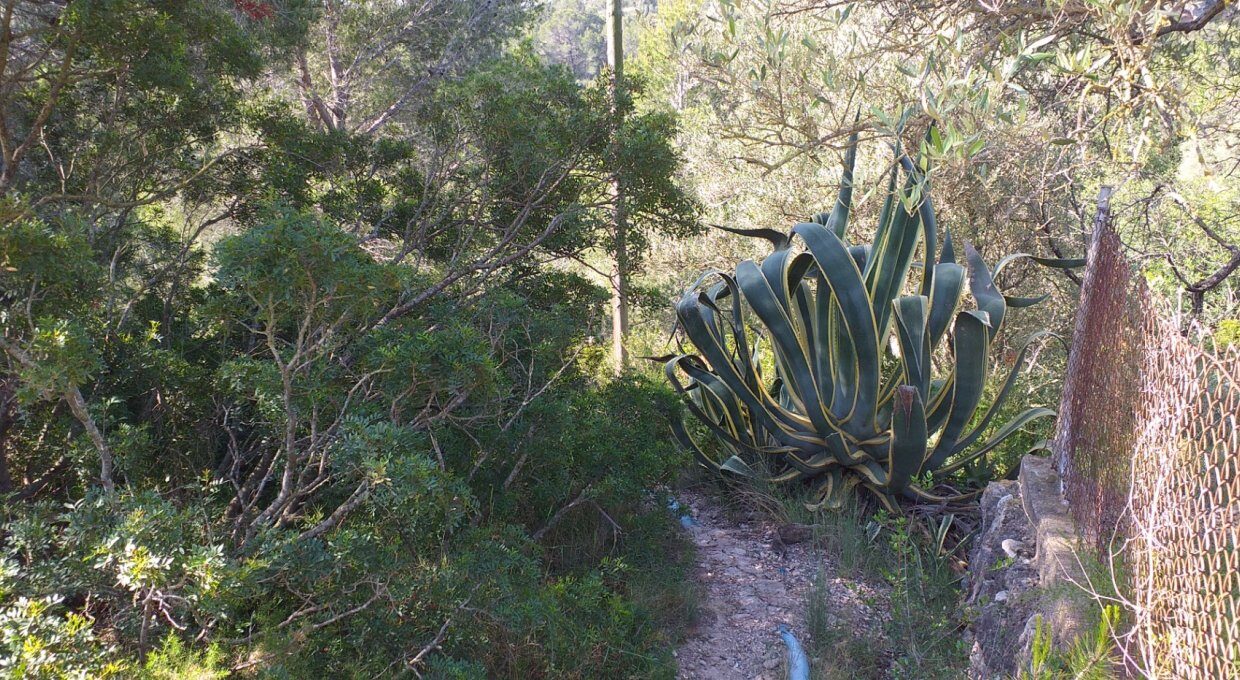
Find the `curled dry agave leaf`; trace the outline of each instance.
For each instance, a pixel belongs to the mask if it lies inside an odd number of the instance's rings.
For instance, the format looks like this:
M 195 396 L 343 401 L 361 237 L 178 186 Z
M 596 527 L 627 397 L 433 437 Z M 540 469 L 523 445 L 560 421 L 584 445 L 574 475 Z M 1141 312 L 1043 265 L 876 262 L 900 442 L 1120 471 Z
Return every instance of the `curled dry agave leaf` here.
M 971 245 L 964 248 L 965 264 L 959 264 L 950 230 L 940 243 L 928 184 L 915 163 L 898 151 L 872 245 L 847 243 L 856 150 L 855 134 L 847 153 L 839 195 L 831 212 L 794 226 L 790 232 L 728 230 L 769 241 L 774 251 L 760 262 L 744 260 L 731 272 L 712 272 L 687 289 L 676 305 L 678 324 L 697 353 L 660 357 L 672 386 L 686 399 L 687 412 L 712 437 L 713 445 L 700 446 L 684 422 L 674 423 L 674 435 L 705 465 L 724 472 L 785 483 L 810 481 L 818 486 L 817 505 L 837 506 L 856 486 L 869 490 L 887 507 L 896 510 L 898 497 L 945 501 L 917 482 L 940 479 L 988 454 L 1026 424 L 1055 415 L 1047 408 L 1028 408 L 978 444 L 1009 397 L 1030 345 L 1049 334 L 1031 335 L 982 418 L 972 428 L 988 376 L 990 348 L 1011 308 L 1030 306 L 1044 298 L 1005 297 L 994 282 L 1005 266 L 1023 257 L 1048 266 L 1075 266 L 1080 262 L 1051 260 L 1020 254 L 1003 259 L 993 271 Z M 943 347 L 947 372 L 936 376 L 932 356 Z M 966 283 L 977 309 L 960 309 Z M 913 194 L 921 198 L 913 205 L 902 198 Z M 904 193 L 896 191 L 903 173 Z M 924 260 L 914 263 L 919 246 Z

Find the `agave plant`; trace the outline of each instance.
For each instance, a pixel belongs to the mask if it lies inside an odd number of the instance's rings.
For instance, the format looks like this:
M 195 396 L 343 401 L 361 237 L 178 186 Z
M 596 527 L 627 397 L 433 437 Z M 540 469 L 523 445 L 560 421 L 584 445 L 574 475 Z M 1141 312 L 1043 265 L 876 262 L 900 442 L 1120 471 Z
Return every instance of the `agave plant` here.
M 1011 308 L 1030 306 L 1044 299 L 1009 297 L 999 291 L 994 281 L 1005 266 L 1025 256 L 1050 266 L 1072 266 L 1080 263 L 1013 254 L 989 269 L 976 250 L 966 244 L 961 265 L 949 230 L 939 246 L 935 215 L 922 168 L 897 150 L 872 246 L 847 241 L 856 154 L 855 136 L 846 154 L 839 195 L 832 212 L 794 226 L 790 233 L 764 230 L 728 230 L 770 241 L 774 251 L 760 262 L 742 261 L 732 273 L 709 271 L 686 291 L 676 305 L 679 327 L 698 352 L 662 357 L 670 383 L 686 398 L 687 410 L 714 435 L 716 446 L 699 447 L 682 421 L 673 424 L 677 438 L 708 467 L 783 484 L 807 479 L 817 484 L 816 505 L 837 505 L 857 484 L 873 492 L 884 505 L 895 510 L 898 496 L 939 501 L 965 498 L 968 494 L 934 494 L 938 481 L 987 454 L 1031 421 L 1055 415 L 1049 408 L 1029 408 L 981 441 L 1010 394 L 1033 338 L 1027 341 L 981 420 L 975 420 L 987 378 L 990 349 Z M 966 283 L 977 308 L 960 310 Z

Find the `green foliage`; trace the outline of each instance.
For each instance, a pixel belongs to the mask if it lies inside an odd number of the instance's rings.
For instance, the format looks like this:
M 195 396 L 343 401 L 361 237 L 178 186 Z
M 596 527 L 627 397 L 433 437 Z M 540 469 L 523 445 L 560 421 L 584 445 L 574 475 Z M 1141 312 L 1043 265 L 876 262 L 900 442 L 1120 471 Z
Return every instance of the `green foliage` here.
M 565 65 L 579 81 L 586 81 L 596 76 L 602 64 L 606 63 L 603 8 L 597 0 L 559 0 L 546 4 L 535 37 L 539 53 L 551 62 Z
M 814 512 L 815 538 L 839 568 L 837 584 L 848 586 L 867 606 L 890 612 L 879 620 L 858 621 L 856 612 L 838 610 L 822 574 L 818 576 L 806 602 L 815 677 L 830 680 L 849 678 L 959 678 L 967 673 L 968 649 L 957 633 L 962 626 L 958 579 L 950 567 L 953 550 L 943 550 L 942 534 L 936 536 L 931 527 L 916 528 L 913 517 L 861 512 L 853 500 L 840 512 Z
M 696 206 L 675 184 L 674 118 L 635 114 L 617 139 L 605 88 L 584 85 L 509 40 L 532 6 L 434 0 L 418 10 L 404 3 L 78 1 L 52 4 L 20 1 L 13 23 L 27 57 L 4 59 L 0 133 L 6 140 L 0 183 L 0 478 L 3 520 L 2 671 L 20 677 L 220 677 L 243 666 L 256 677 L 361 677 L 417 672 L 430 677 L 670 677 L 674 629 L 692 606 L 687 550 L 653 491 L 671 481 L 686 462 L 664 426 L 680 403 L 665 387 L 638 375 L 605 379 L 593 341 L 608 295 L 574 264 L 606 248 L 609 180 L 618 171 L 631 182 L 634 223 L 650 233 L 686 233 Z M 354 64 L 329 93 L 316 79 L 335 57 Z M 114 492 L 102 490 L 100 460 L 113 459 Z M 33 152 L 13 155 L 29 130 Z
M 62 603 L 59 598 L 51 597 L 36 600 L 20 597 L 10 600 L 8 592 L 0 592 L 5 596 L 6 604 L 0 611 L 0 647 L 4 652 L 0 657 L 0 670 L 8 677 L 17 679 L 100 678 L 120 678 L 126 676 L 124 664 L 107 660 L 108 651 L 95 635 L 89 619 L 78 613 L 62 613 Z M 6 561 L 4 580 L 10 579 L 14 566 Z M 7 591 L 7 584 L 0 582 L 0 591 Z
M 30 312 L 37 316 L 56 310 L 62 312 L 77 309 L 95 295 L 104 282 L 105 271 L 93 258 L 87 231 L 79 221 L 71 220 L 53 225 L 30 219 L 4 223 L 0 228 L 0 268 L 5 273 L 0 278 L 0 298 L 9 304 L 21 300 L 46 304 Z
M 1217 347 L 1222 348 L 1227 348 L 1235 346 L 1240 346 L 1240 320 L 1234 319 L 1223 319 L 1219 324 L 1213 336 L 1214 341 Z
M 186 646 L 176 635 L 168 635 L 161 647 L 152 651 L 147 657 L 140 676 L 144 680 L 222 680 L 231 674 L 226 665 L 226 657 L 218 646 L 212 646 L 200 652 Z
M 928 544 L 915 537 L 910 530 L 907 517 L 897 517 L 887 520 L 890 561 L 883 576 L 891 586 L 892 617 L 887 627 L 889 639 L 895 656 L 890 671 L 892 678 L 959 678 L 967 666 L 968 649 L 965 643 L 956 633 L 960 628 L 959 613 L 960 593 L 956 586 L 957 578 L 949 569 L 946 555 L 942 555 L 940 546 Z
M 33 395 L 56 398 L 66 390 L 87 382 L 101 367 L 87 332 L 79 326 L 67 320 L 46 317 L 38 320 L 28 345 L 28 351 L 39 363 L 25 368 L 19 374 L 24 384 L 23 392 Z
M 191 300 L 185 320 L 143 332 L 142 304 L 124 336 L 100 336 L 107 350 L 97 355 L 68 332 L 38 331 L 25 345 L 49 378 L 116 394 L 106 413 L 124 484 L 115 496 L 90 492 L 63 508 L 51 503 L 18 504 L 8 509 L 6 602 L 74 603 L 65 614 L 14 608 L 12 617 L 40 622 L 33 644 L 49 647 L 47 663 L 125 666 L 146 647 L 150 677 L 219 673 L 240 650 L 189 645 L 191 635 L 208 641 L 245 639 L 271 677 L 382 672 L 430 642 L 446 620 L 451 634 L 419 664 L 431 673 L 577 673 L 579 677 L 650 677 L 668 668 L 669 627 L 689 597 L 673 592 L 687 571 L 683 561 L 644 562 L 676 541 L 667 518 L 648 490 L 671 479 L 685 462 L 660 425 L 679 408 L 673 393 L 638 375 L 599 384 L 592 367 L 572 358 L 606 295 L 576 275 L 556 270 L 499 283 L 467 308 L 449 303 L 425 316 L 375 325 L 388 302 L 414 282 L 403 267 L 369 258 L 347 232 L 305 213 L 273 208 L 265 221 L 216 243 L 209 271 L 212 283 Z M 286 522 L 255 523 L 255 513 L 237 512 L 233 484 L 251 484 L 243 474 L 212 471 L 280 459 L 289 432 L 308 455 L 320 455 L 331 476 Z M 86 611 L 121 644 L 106 648 L 87 639 Z M 54 350 L 95 358 L 90 370 L 69 371 Z M 43 448 L 9 460 L 26 470 L 38 469 Z M 462 393 L 469 397 L 437 421 L 424 416 Z M 72 636 L 83 658 L 64 657 L 64 636 Z M 314 443 L 319 422 L 329 422 L 330 438 Z M 105 382 L 95 377 L 102 363 L 114 368 Z M 55 411 L 29 412 L 56 425 Z M 328 521 L 347 505 L 348 522 Z M 169 450 L 180 441 L 193 442 L 188 452 Z M 93 452 L 83 448 L 84 468 L 90 470 Z M 246 502 L 269 504 L 270 494 Z
M 1059 649 L 1055 644 L 1053 632 L 1039 616 L 1037 620 L 1031 650 L 1030 667 L 1021 671 L 1020 680 L 1057 680 L 1061 678 L 1070 678 L 1080 680 L 1110 680 L 1116 677 L 1115 658 L 1115 632 L 1121 616 L 1117 605 L 1107 605 L 1102 608 L 1100 620 L 1094 635 L 1076 640 L 1066 649 Z
M 933 494 L 934 485 L 994 450 L 1028 422 L 1055 415 L 1047 408 L 1023 410 L 976 447 L 1009 396 L 1035 334 L 1026 342 L 988 409 L 975 421 L 990 367 L 990 347 L 1003 326 L 1009 309 L 1034 305 L 1041 299 L 1004 296 L 994 283 L 1006 266 L 1028 254 L 1009 256 L 990 269 L 971 246 L 964 247 L 968 269 L 957 263 L 950 230 L 940 248 L 924 165 L 901 155 L 891 172 L 873 246 L 845 242 L 852 199 L 856 136 L 846 159 L 839 197 L 832 212 L 795 226 L 789 235 L 769 230 L 739 232 L 771 241 L 776 250 L 758 265 L 749 259 L 708 287 L 706 275 L 685 292 L 676 307 L 680 327 L 702 356 L 683 354 L 669 359 L 665 372 L 698 421 L 716 437 L 717 453 L 698 447 L 682 424 L 675 425 L 679 438 L 707 467 L 751 477 L 766 469 L 778 484 L 812 480 L 819 490 L 817 504 L 838 506 L 854 486 L 862 485 L 893 511 L 898 496 L 942 502 L 969 496 Z M 966 279 L 977 309 L 957 312 Z M 760 320 L 761 332 L 751 335 L 746 317 L 750 312 Z M 926 266 L 912 268 L 920 241 Z M 805 242 L 806 253 L 791 249 L 794 236 Z M 936 365 L 951 366 L 942 376 L 933 375 Z M 901 168 L 905 177 L 904 190 L 896 190 Z M 947 350 L 939 354 L 940 343 L 949 338 Z M 1067 264 L 1032 258 L 1058 267 Z
M 822 577 L 817 576 L 807 604 L 807 626 L 810 636 L 811 654 L 817 661 L 811 670 L 812 676 L 817 680 L 849 680 L 855 678 L 866 680 L 877 680 L 883 677 L 883 668 L 886 660 L 875 649 L 873 640 L 856 634 L 856 626 L 844 617 L 833 611 L 828 596 L 829 592 Z

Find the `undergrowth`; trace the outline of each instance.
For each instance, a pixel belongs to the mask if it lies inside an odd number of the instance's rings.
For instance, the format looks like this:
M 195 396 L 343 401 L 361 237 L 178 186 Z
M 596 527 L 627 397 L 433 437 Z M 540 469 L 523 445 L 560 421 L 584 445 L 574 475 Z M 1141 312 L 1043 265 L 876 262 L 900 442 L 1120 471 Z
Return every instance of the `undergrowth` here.
M 959 578 L 949 565 L 955 551 L 945 549 L 943 536 L 930 526 L 926 532 L 912 530 L 908 518 L 883 512 L 854 499 L 837 510 L 809 511 L 803 498 L 783 490 L 757 485 L 732 485 L 726 495 L 733 507 L 764 513 L 778 522 L 813 525 L 815 542 L 833 562 L 833 569 L 820 569 L 807 602 L 807 650 L 811 658 L 811 675 L 817 680 L 873 679 L 912 680 L 954 680 L 965 676 L 968 663 L 968 649 L 961 636 L 964 626 Z M 855 612 L 835 610 L 826 581 L 832 570 L 872 612 L 876 612 L 881 621 L 857 621 Z
M 1080 584 L 1062 584 L 1050 592 L 1072 598 L 1078 611 L 1085 615 L 1082 627 L 1086 632 L 1070 644 L 1060 647 L 1055 644 L 1056 631 L 1041 619 L 1037 620 L 1028 663 L 1018 674 L 1018 680 L 1111 680 L 1119 676 L 1115 635 L 1125 627 L 1124 610 L 1116 604 L 1123 601 L 1122 593 L 1130 591 L 1129 574 L 1123 569 L 1122 560 L 1106 563 L 1087 553 L 1080 556 L 1080 567 L 1084 582 Z
M 958 573 L 951 568 L 962 545 L 951 546 L 946 539 L 949 518 L 915 520 L 878 511 L 853 502 L 836 511 L 809 512 L 800 499 L 771 493 L 766 502 L 778 502 L 781 520 L 813 524 L 816 543 L 834 564 L 834 573 L 870 607 L 882 611 L 881 626 L 868 626 L 852 612 L 835 611 L 828 588 L 826 568 L 820 570 L 810 594 L 807 609 L 808 642 L 815 680 L 850 680 L 856 678 L 879 680 L 946 680 L 967 677 L 970 651 L 963 634 L 968 622 Z M 1090 593 L 1078 585 L 1065 584 L 1087 616 L 1084 635 L 1065 648 L 1054 644 L 1054 631 L 1039 620 L 1029 659 L 1013 680 L 1110 680 L 1117 677 L 1115 631 L 1123 626 L 1121 610 L 1116 606 L 1126 576 L 1087 558 L 1081 563 Z M 883 594 L 865 596 L 871 586 Z M 913 532 L 914 520 L 925 523 Z

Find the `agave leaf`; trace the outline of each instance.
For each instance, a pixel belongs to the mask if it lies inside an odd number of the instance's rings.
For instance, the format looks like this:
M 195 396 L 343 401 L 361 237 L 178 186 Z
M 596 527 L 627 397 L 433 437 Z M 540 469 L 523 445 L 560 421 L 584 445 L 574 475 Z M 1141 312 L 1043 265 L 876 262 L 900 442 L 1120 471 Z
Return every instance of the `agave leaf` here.
M 828 471 L 822 476 L 816 494 L 815 502 L 805 504 L 806 508 L 812 512 L 824 509 L 838 510 L 842 508 L 852 489 L 860 481 L 851 475 L 846 477 L 842 471 L 838 469 Z
M 761 238 L 771 243 L 775 251 L 783 250 L 789 247 L 789 235 L 775 230 L 767 229 L 742 229 L 718 225 L 712 225 L 714 228 L 743 236 Z
M 790 310 L 781 304 L 777 294 L 772 288 L 768 279 L 755 263 L 747 260 L 737 266 L 737 281 L 746 301 L 766 327 L 769 341 L 787 372 L 783 377 L 786 385 L 806 416 L 819 432 L 835 430 L 819 398 L 818 389 L 809 365 L 807 348 L 802 335 L 798 333 L 790 317 Z
M 786 457 L 787 462 L 795 469 L 807 476 L 818 476 L 830 468 L 839 467 L 841 463 L 831 453 L 823 452 L 817 453 L 807 459 L 800 456 L 795 452 L 790 452 Z
M 702 304 L 702 296 L 684 296 L 677 305 L 677 314 L 686 335 L 709 364 L 713 371 L 746 407 L 752 417 L 759 419 L 768 430 L 794 432 L 809 425 L 808 421 L 779 408 L 760 385 L 749 383 L 725 350 L 722 339 L 714 333 L 709 320 L 710 313 L 707 305 Z M 747 368 L 746 374 L 753 370 Z
M 751 441 L 744 441 L 720 422 L 719 414 L 711 412 L 715 405 L 706 403 L 706 399 L 701 391 L 702 385 L 696 381 L 686 386 L 674 374 L 680 360 L 672 360 L 665 367 L 665 373 L 676 392 L 686 396 L 685 407 L 717 437 L 727 445 L 738 450 L 748 450 L 756 453 L 762 451 L 760 443 L 755 441 L 753 436 L 746 437 Z
M 791 295 L 794 308 L 791 315 L 798 331 L 804 339 L 808 353 L 814 352 L 816 338 L 810 310 L 811 289 L 807 277 L 816 270 L 816 265 L 810 253 L 799 253 L 787 266 L 782 284 Z M 773 286 L 780 281 L 768 279 Z
M 985 315 L 976 311 L 966 311 L 957 315 L 953 347 L 955 363 L 955 368 L 949 409 L 946 422 L 928 462 L 930 469 L 937 469 L 952 452 L 963 429 L 973 414 L 981 398 L 985 383 L 989 345 L 989 331 Z
M 732 456 L 719 466 L 720 469 L 726 471 L 748 478 L 756 478 L 760 476 L 743 460 L 737 456 Z
M 938 346 L 955 314 L 963 293 L 965 274 L 965 268 L 953 262 L 937 264 L 934 269 L 935 280 L 930 298 L 929 329 L 930 344 L 932 349 Z
M 939 259 L 939 263 L 956 263 L 953 238 L 950 228 L 946 228 L 944 242 Z
M 692 453 L 699 463 L 704 466 L 711 469 L 718 470 L 719 465 L 705 453 L 692 438 L 688 433 L 682 420 L 677 419 L 673 419 L 671 425 L 674 436 L 680 445 Z
M 1009 308 L 1026 308 L 1034 306 L 1044 301 L 1050 297 L 1050 294 L 1045 294 L 1034 297 L 1004 296 L 1004 300 Z
M 1001 258 L 996 264 L 992 270 L 991 275 L 993 280 L 998 281 L 1001 274 L 1007 266 L 1016 261 L 1023 259 L 1032 258 L 1032 255 L 1028 253 L 1014 253 Z
M 978 489 L 963 493 L 947 495 L 935 494 L 920 488 L 916 485 L 909 485 L 905 492 L 905 495 L 919 501 L 945 505 L 954 504 L 973 500 L 982 493 L 985 489 Z
M 956 370 L 954 364 L 949 374 L 943 378 L 931 381 L 931 395 L 927 410 L 928 430 L 932 434 L 941 430 L 946 422 L 952 408 Z
M 838 302 L 830 292 L 829 286 L 824 286 L 826 293 L 820 293 L 828 299 L 833 306 L 831 313 L 832 342 L 829 347 L 830 351 L 828 362 L 833 372 L 832 378 L 834 386 L 831 401 L 832 412 L 840 421 L 849 418 L 855 404 L 859 387 L 858 378 L 858 361 L 855 347 L 849 333 L 849 327 L 844 321 Z
M 893 215 L 890 226 L 883 234 L 881 241 L 876 241 L 870 260 L 867 264 L 866 283 L 872 302 L 880 347 L 886 343 L 891 317 L 891 302 L 900 294 L 909 271 L 921 234 L 920 218 L 914 213 L 907 212 L 902 202 L 892 208 Z M 905 189 L 912 189 L 913 179 L 910 174 Z
M 872 247 L 868 245 L 857 245 L 849 246 L 849 253 L 853 258 L 859 271 L 865 271 Z
M 879 213 L 877 227 L 871 248 L 872 254 L 882 249 L 883 245 L 887 240 L 887 235 L 894 217 L 894 211 L 898 202 L 896 194 L 897 183 L 899 176 L 900 165 L 898 161 L 891 166 L 883 203 Z M 867 282 L 870 282 L 870 271 L 873 266 L 872 258 L 868 258 L 872 261 L 867 261 L 866 267 L 861 270 Z
M 811 346 L 814 374 L 818 382 L 819 398 L 826 407 L 838 415 L 834 408 L 837 392 L 835 352 L 835 346 L 838 341 L 837 325 L 833 320 L 837 314 L 829 288 L 820 272 L 814 271 L 814 278 L 816 291 L 812 300 L 812 316 L 808 316 L 813 331 L 812 336 L 816 341 Z
M 1024 411 L 1003 426 L 988 440 L 978 449 L 948 465 L 942 467 L 935 472 L 936 477 L 946 476 L 960 469 L 969 463 L 985 455 L 998 446 L 1029 423 L 1041 418 L 1056 417 L 1056 411 L 1041 407 L 1034 407 Z
M 746 419 L 741 409 L 741 405 L 732 391 L 719 379 L 697 363 L 696 358 L 685 356 L 672 365 L 679 368 L 692 378 L 698 387 L 705 390 L 705 394 L 698 394 L 704 400 L 707 393 L 711 399 L 709 413 L 715 416 L 714 421 L 740 443 L 756 449 L 763 444 L 756 438 L 761 434 L 746 427 Z
M 792 284 L 789 278 L 789 268 L 796 255 L 789 248 L 771 254 L 762 260 L 760 264 L 755 263 L 751 260 L 745 261 L 751 264 L 755 264 L 768 285 L 777 298 L 778 305 L 785 310 L 790 310 L 790 288 Z M 738 284 L 740 283 L 738 267 Z
M 1020 458 L 999 478 L 1006 480 L 1013 481 L 1018 478 L 1020 470 Z M 1050 442 L 1047 440 L 1040 440 L 1028 449 L 1025 454 L 1032 454 L 1040 452 L 1050 452 Z
M 905 383 L 912 386 L 918 391 L 920 400 L 923 405 L 928 398 L 930 374 L 930 346 L 927 331 L 927 300 L 925 296 L 901 296 L 894 302 L 903 371 L 902 377 Z
M 1030 256 L 1033 261 L 1043 266 L 1060 269 L 1070 269 L 1084 267 L 1087 263 L 1086 258 L 1049 258 Z
M 1006 313 L 1006 303 L 1003 296 L 998 290 L 980 254 L 970 245 L 966 244 L 966 258 L 969 265 L 969 281 L 970 291 L 975 299 L 980 310 L 986 312 L 989 316 L 989 335 L 992 340 L 1001 329 Z
M 848 339 L 847 344 L 854 354 L 857 371 L 857 389 L 851 407 L 841 420 L 850 424 L 849 431 L 858 434 L 873 428 L 879 385 L 879 365 L 877 333 L 871 305 L 861 276 L 842 241 L 832 232 L 818 225 L 800 224 L 792 229 L 807 245 L 814 258 L 831 294 L 835 299 L 843 332 L 839 337 Z M 841 413 L 841 404 L 832 404 L 837 416 Z
M 1085 259 L 1046 258 L 1040 257 L 1025 253 L 1016 253 L 1003 257 L 992 270 L 992 280 L 998 281 L 1000 276 L 1007 266 L 1022 259 L 1028 259 L 1040 265 L 1053 268 L 1070 269 L 1084 266 Z M 1029 307 L 1049 298 L 1049 294 L 1035 297 L 1005 297 L 1010 307 Z
M 906 155 L 901 157 L 900 163 L 910 177 L 915 177 L 922 182 L 922 199 L 918 206 L 918 214 L 923 234 L 924 243 L 925 261 L 929 263 L 933 263 L 937 247 L 937 222 L 930 193 L 930 185 L 928 175 L 921 173 Z M 923 276 L 921 288 L 921 295 L 929 297 L 933 290 L 934 272 L 923 266 Z M 936 128 L 932 126 L 927 130 L 927 135 Z
M 920 394 L 915 387 L 904 385 L 897 389 L 894 404 L 892 420 L 892 436 L 888 453 L 888 478 L 886 486 L 893 492 L 902 492 L 908 487 L 909 483 L 920 471 L 926 457 L 927 439 L 925 412 Z
M 1046 337 L 1051 337 L 1062 340 L 1059 336 L 1048 331 L 1040 331 L 1030 335 L 1021 346 L 1014 363 L 1003 383 L 1001 388 L 982 419 L 976 427 L 956 444 L 952 454 L 959 453 L 973 444 L 984 432 L 994 417 L 1004 406 L 1023 368 L 1025 358 L 1034 343 Z
M 841 240 L 845 239 L 853 193 L 854 173 L 857 154 L 858 133 L 854 132 L 850 137 L 846 152 L 839 193 L 836 202 L 828 219 L 824 224 L 829 229 Z

